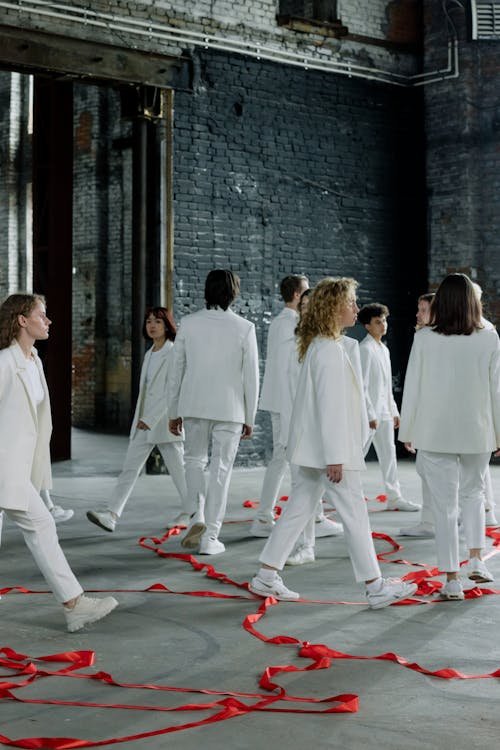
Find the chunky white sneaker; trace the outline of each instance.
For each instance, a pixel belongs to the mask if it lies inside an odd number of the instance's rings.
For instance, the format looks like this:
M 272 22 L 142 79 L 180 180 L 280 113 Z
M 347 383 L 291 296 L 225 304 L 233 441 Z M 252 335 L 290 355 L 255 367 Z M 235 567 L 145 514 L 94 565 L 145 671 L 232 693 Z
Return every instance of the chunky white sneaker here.
M 486 508 L 485 511 L 485 525 L 488 527 L 494 527 L 499 525 L 495 515 L 495 512 L 493 508 Z
M 320 520 L 316 520 L 315 525 L 315 536 L 316 538 L 332 536 L 338 536 L 343 534 L 343 525 L 331 519 L 325 517 Z
M 379 609 L 390 605 L 396 602 L 410 597 L 415 593 L 418 588 L 416 584 L 410 583 L 396 579 L 388 578 L 390 579 L 381 579 L 380 588 L 376 591 L 366 591 L 367 600 L 371 609 Z
M 257 518 L 253 522 L 250 529 L 250 533 L 254 536 L 259 537 L 268 537 L 271 533 L 275 525 L 275 521 L 264 521 Z
M 402 497 L 397 498 L 389 500 L 387 500 L 386 510 L 391 511 L 395 510 L 400 511 L 414 512 L 420 510 L 420 506 Z
M 75 512 L 71 509 L 63 509 L 61 506 L 55 505 L 49 511 L 53 517 L 56 524 L 64 522 L 70 520 L 73 516 Z
M 446 582 L 440 590 L 439 594 L 442 598 L 450 600 L 464 600 L 464 593 L 461 581 L 457 579 Z
M 206 538 L 203 537 L 200 542 L 199 551 L 200 554 L 209 555 L 214 555 L 222 553 L 225 551 L 225 545 L 217 539 L 212 537 Z
M 195 549 L 200 543 L 201 538 L 206 529 L 206 526 L 202 512 L 199 511 L 194 513 L 189 523 L 185 534 L 181 541 L 181 546 L 188 549 Z
M 300 565 L 315 562 L 315 556 L 314 549 L 308 546 L 302 545 L 293 553 L 289 556 L 284 565 Z
M 71 609 L 64 607 L 64 612 L 67 624 L 67 628 L 69 632 L 74 632 L 79 630 L 87 624 L 93 623 L 103 618 L 111 612 L 118 604 L 117 600 L 113 597 L 106 597 L 101 599 L 89 597 L 82 594 L 78 600 L 75 606 Z
M 116 519 L 110 511 L 104 510 L 100 511 L 94 510 L 96 511 L 88 511 L 86 515 L 88 520 L 103 529 L 109 532 L 114 532 L 116 525 Z
M 470 579 L 479 583 L 493 582 L 494 578 L 483 561 L 476 557 L 471 557 L 466 565 L 462 567 L 461 571 Z
M 188 526 L 190 519 L 190 514 L 182 512 L 179 514 L 167 524 L 167 529 L 175 528 L 181 526 Z
M 299 593 L 292 591 L 287 588 L 278 574 L 275 575 L 274 579 L 270 582 L 266 582 L 257 574 L 252 580 L 249 585 L 249 589 L 251 592 L 260 596 L 267 597 L 271 596 L 280 601 L 291 601 L 296 600 L 300 597 Z
M 431 524 L 423 522 L 406 528 L 402 528 L 399 533 L 400 535 L 405 536 L 415 537 L 422 538 L 434 538 L 435 534 L 434 530 Z

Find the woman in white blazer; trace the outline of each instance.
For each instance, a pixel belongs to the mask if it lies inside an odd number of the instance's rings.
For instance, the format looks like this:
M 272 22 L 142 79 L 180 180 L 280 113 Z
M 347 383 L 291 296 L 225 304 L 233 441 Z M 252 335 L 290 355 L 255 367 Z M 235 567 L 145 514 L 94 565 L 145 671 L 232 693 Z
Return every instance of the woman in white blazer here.
M 52 428 L 49 394 L 41 363 L 34 346 L 35 341 L 48 339 L 51 322 L 46 315 L 45 300 L 41 295 L 13 294 L 6 299 L 0 307 L 0 507 L 9 519 L 17 524 L 36 563 L 58 602 L 63 605 L 68 630 L 72 632 L 81 629 L 85 624 L 99 620 L 117 607 L 117 601 L 112 597 L 97 599 L 84 596 L 82 590 L 69 565 L 60 546 L 53 517 L 40 497 L 39 489 L 51 487 L 51 474 L 49 444 Z
M 141 371 L 139 391 L 130 433 L 130 439 L 123 469 L 118 478 L 112 495 L 104 509 L 87 511 L 87 516 L 90 521 L 108 532 L 113 532 L 136 483 L 137 479 L 153 448 L 157 445 L 181 500 L 182 512 L 169 523 L 169 528 L 179 525 L 186 525 L 189 521 L 189 515 L 186 508 L 186 487 L 183 452 L 183 433 L 173 436 L 168 429 L 169 417 L 167 409 L 167 383 L 171 370 L 173 342 L 176 336 L 176 327 L 171 313 L 165 307 L 152 307 L 147 309 L 144 317 L 142 330 L 144 338 L 153 342 L 152 346 L 146 353 Z
M 446 573 L 446 582 L 440 593 L 445 599 L 464 599 L 463 588 L 458 576 L 460 567 L 458 529 L 459 489 L 464 530 L 470 558 L 463 571 L 472 581 L 481 582 L 494 580 L 480 556 L 485 543 L 484 481 L 491 453 L 500 447 L 500 346 L 496 331 L 485 329 L 481 321 L 481 309 L 471 281 L 465 274 L 451 274 L 442 281 L 432 302 L 430 326 L 416 332 L 409 360 L 404 389 L 399 437 L 411 453 L 417 449 L 418 471 L 427 481 L 434 518 L 437 558 L 440 569 Z
M 278 574 L 288 557 L 297 538 L 314 512 L 318 498 L 326 481 L 333 482 L 337 488 L 336 508 L 341 519 L 356 580 L 366 582 L 368 604 L 372 608 L 381 608 L 411 595 L 417 587 L 400 581 L 387 581 L 382 578 L 375 552 L 359 472 L 364 469 L 363 444 L 367 424 L 362 385 L 341 342 L 343 328 L 354 325 L 358 311 L 355 294 L 357 283 L 349 278 L 326 278 L 319 282 L 311 294 L 308 308 L 298 326 L 299 358 L 302 362 L 290 423 L 287 452 L 291 464 L 295 464 L 291 495 L 260 556 L 262 566 L 249 585 L 251 592 L 284 600 L 298 599 L 299 594 L 287 588 Z

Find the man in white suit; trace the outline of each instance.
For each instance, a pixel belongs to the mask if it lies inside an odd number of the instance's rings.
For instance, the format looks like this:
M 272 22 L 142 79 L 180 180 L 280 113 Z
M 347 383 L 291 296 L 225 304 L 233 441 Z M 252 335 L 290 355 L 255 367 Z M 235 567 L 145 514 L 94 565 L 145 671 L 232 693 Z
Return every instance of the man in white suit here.
M 392 392 L 392 375 L 389 351 L 382 339 L 387 332 L 387 318 L 390 312 L 386 306 L 378 303 L 372 303 L 361 307 L 357 318 L 365 327 L 368 335 L 360 342 L 360 352 L 366 402 L 371 433 L 371 438 L 365 446 L 365 456 L 373 442 L 382 474 L 387 498 L 387 510 L 418 511 L 420 506 L 402 497 L 397 471 L 397 462 L 393 431 L 399 427 L 399 414 Z
M 180 434 L 183 424 L 185 431 L 185 462 L 188 505 L 193 516 L 181 544 L 187 548 L 199 548 L 199 553 L 211 555 L 224 552 L 225 546 L 218 538 L 225 513 L 232 469 L 240 439 L 251 438 L 257 405 L 259 380 L 257 344 L 254 324 L 235 314 L 229 307 L 239 293 L 240 283 L 238 276 L 229 270 L 215 269 L 208 274 L 205 285 L 206 309 L 183 317 L 173 349 L 172 374 L 167 387 L 167 399 L 171 417 L 169 425 L 172 434 Z M 212 442 L 208 487 L 205 486 L 204 470 L 208 460 L 208 450 L 210 438 Z

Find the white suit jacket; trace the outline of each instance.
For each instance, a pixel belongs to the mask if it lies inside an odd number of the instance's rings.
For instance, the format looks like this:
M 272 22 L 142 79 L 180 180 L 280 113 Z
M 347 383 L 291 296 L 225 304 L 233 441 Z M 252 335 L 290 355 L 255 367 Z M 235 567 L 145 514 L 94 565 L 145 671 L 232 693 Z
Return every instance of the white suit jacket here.
M 286 376 L 286 372 L 291 347 L 295 346 L 295 329 L 300 318 L 296 311 L 285 306 L 282 311 L 271 321 L 268 332 L 266 361 L 259 405 L 259 409 L 275 412 L 280 412 L 281 393 Z
M 257 345 L 254 324 L 231 311 L 218 308 L 196 312 L 186 316 L 182 319 L 173 348 L 172 374 L 169 378 L 167 389 L 170 418 L 186 417 L 243 423 L 253 426 L 257 406 L 259 378 Z
M 139 392 L 130 433 L 132 439 L 137 432 L 137 423 L 141 418 L 151 429 L 140 433 L 145 435 L 148 442 L 154 445 L 174 441 L 182 441 L 184 436 L 175 436 L 168 430 L 167 385 L 172 358 L 173 342 L 167 340 L 163 346 L 158 352 L 160 363 L 153 378 L 149 381 L 146 388 L 146 376 L 152 352 L 152 348 L 146 352 L 141 371 Z M 144 411 L 147 397 L 148 411 Z
M 366 416 L 362 386 L 341 340 L 336 340 L 318 337 L 311 343 L 301 366 L 291 418 L 287 449 L 287 457 L 291 463 L 301 466 L 322 469 L 329 464 L 342 464 L 345 470 L 363 470 L 365 466 L 363 455 L 364 436 L 366 431 Z
M 34 348 L 32 352 L 39 371 L 44 393 L 44 399 L 38 407 L 32 400 L 26 359 L 19 345 L 15 341 L 11 346 L 0 351 L 0 508 L 23 510 L 28 506 L 29 490 L 30 482 L 38 492 L 41 488 L 50 489 L 52 484 L 49 446 L 52 428 L 49 394 L 41 362 Z
M 415 333 L 405 380 L 399 434 L 399 440 L 412 443 L 413 447 L 433 452 L 458 453 L 478 453 L 494 451 L 500 444 L 500 344 L 496 331 L 483 329 L 470 335 L 458 335 L 444 336 L 426 327 Z
M 393 418 L 400 415 L 392 392 L 392 374 L 389 350 L 384 343 L 378 344 L 372 336 L 368 334 L 360 343 L 360 351 L 364 388 L 369 421 L 380 420 L 383 415 L 388 413 Z

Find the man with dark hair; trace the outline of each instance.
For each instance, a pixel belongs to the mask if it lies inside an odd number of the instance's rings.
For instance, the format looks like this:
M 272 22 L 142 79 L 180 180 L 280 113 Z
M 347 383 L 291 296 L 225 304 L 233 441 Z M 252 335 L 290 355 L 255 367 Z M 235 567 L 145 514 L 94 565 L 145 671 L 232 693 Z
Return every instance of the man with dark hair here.
M 187 548 L 199 548 L 199 553 L 211 555 L 224 552 L 225 548 L 218 538 L 225 513 L 232 469 L 240 439 L 251 438 L 257 405 L 259 378 L 257 345 L 254 324 L 234 313 L 229 307 L 239 293 L 240 283 L 238 276 L 229 270 L 217 269 L 209 272 L 205 285 L 206 308 L 182 318 L 173 349 L 172 373 L 167 389 L 170 418 L 169 429 L 174 434 L 180 434 L 184 424 L 185 434 L 185 462 L 188 506 L 193 516 L 181 544 Z M 205 482 L 204 471 L 208 461 L 208 448 L 211 439 L 212 443 L 208 487 Z
M 387 498 L 387 510 L 418 511 L 420 506 L 402 497 L 397 471 L 397 462 L 393 431 L 399 427 L 399 413 L 392 392 L 392 374 L 389 350 L 382 340 L 387 332 L 387 319 L 390 310 L 383 304 L 371 303 L 362 307 L 358 314 L 358 319 L 365 327 L 368 335 L 360 342 L 360 351 L 366 402 L 371 433 L 371 439 L 365 447 L 365 456 L 373 442 L 382 474 Z

